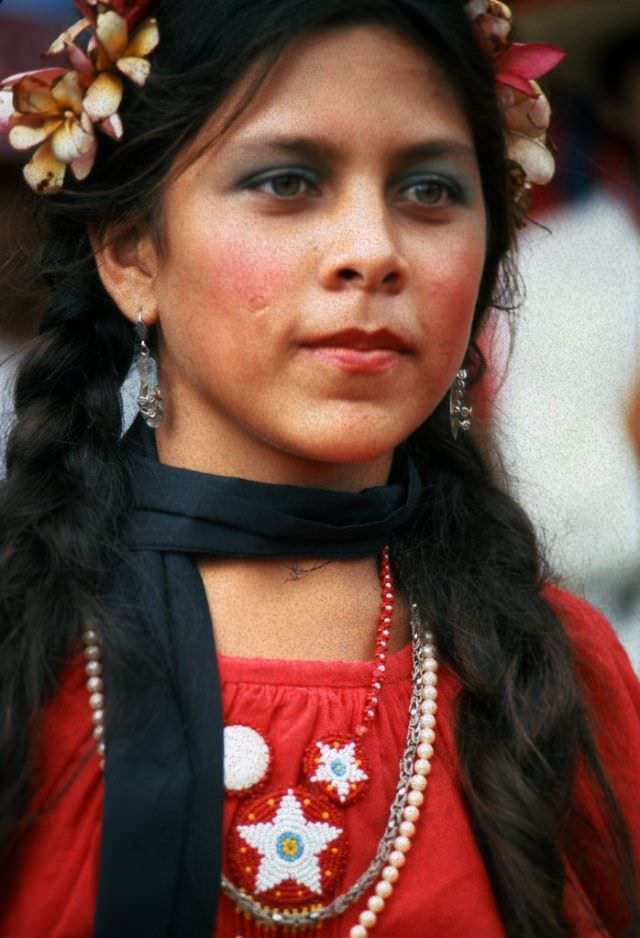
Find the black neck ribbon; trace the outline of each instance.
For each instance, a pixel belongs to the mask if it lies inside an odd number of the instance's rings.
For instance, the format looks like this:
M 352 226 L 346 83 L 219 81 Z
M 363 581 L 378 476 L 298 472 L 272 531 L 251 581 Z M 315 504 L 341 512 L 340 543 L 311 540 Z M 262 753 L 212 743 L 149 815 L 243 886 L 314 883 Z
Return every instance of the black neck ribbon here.
M 347 558 L 374 554 L 409 525 L 421 498 L 421 479 L 405 445 L 396 450 L 388 482 L 353 494 L 299 486 L 276 485 L 170 467 L 158 461 L 153 433 L 138 418 L 122 442 L 132 472 L 134 506 L 126 536 L 127 553 L 114 573 L 105 598 L 111 619 L 133 631 L 138 646 L 149 650 L 148 660 L 130 668 L 120 655 L 117 664 L 105 639 L 103 650 L 106 693 L 106 745 L 105 794 L 95 938 L 213 938 L 222 865 L 223 751 L 223 713 L 211 618 L 196 559 L 201 555 Z

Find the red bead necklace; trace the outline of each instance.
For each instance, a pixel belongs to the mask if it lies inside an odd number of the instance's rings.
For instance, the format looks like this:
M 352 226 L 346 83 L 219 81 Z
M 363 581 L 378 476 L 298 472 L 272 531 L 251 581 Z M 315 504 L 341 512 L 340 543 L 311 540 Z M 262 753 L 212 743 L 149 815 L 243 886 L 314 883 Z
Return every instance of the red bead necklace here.
M 229 840 L 229 858 L 237 885 L 248 894 L 257 896 L 263 905 L 279 908 L 292 908 L 326 902 L 335 892 L 346 862 L 347 841 L 342 809 L 360 797 L 369 785 L 370 771 L 362 743 L 376 716 L 387 669 L 387 658 L 395 600 L 395 592 L 390 564 L 389 548 L 385 547 L 379 554 L 379 574 L 381 594 L 370 682 L 360 717 L 352 732 L 325 735 L 313 741 L 305 751 L 302 764 L 303 783 L 290 788 L 262 793 L 269 773 L 257 768 L 257 762 L 249 757 L 245 742 L 234 751 L 234 737 L 254 733 L 259 744 L 270 751 L 260 764 L 270 766 L 272 762 L 270 748 L 262 735 L 250 727 L 225 727 L 226 762 L 232 763 L 234 782 L 226 787 L 227 794 L 242 798 Z M 244 774 L 247 784 L 238 783 Z

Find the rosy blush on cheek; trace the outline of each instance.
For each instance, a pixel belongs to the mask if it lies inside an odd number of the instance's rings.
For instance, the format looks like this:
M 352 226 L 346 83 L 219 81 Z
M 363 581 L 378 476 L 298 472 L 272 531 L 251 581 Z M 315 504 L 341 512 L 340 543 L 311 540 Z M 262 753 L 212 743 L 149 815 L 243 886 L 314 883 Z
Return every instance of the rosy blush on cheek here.
M 453 340 L 457 333 L 460 337 L 460 341 L 467 341 L 478 296 L 478 290 L 484 263 L 484 252 L 480 252 L 477 246 L 472 246 L 464 250 L 454 251 L 447 255 L 437 273 L 434 272 L 429 282 L 429 292 L 441 314 L 446 317 L 444 322 L 440 324 L 439 330 L 443 336 L 447 334 Z M 465 271 L 465 275 L 460 277 L 460 271 Z
M 248 246 L 245 239 L 244 243 L 226 242 L 223 247 L 224 269 L 220 273 L 225 279 L 220 283 L 220 289 L 225 294 L 226 302 L 235 300 L 239 308 L 254 313 L 259 313 L 281 304 L 284 297 L 290 294 L 295 265 L 287 260 L 270 244 Z

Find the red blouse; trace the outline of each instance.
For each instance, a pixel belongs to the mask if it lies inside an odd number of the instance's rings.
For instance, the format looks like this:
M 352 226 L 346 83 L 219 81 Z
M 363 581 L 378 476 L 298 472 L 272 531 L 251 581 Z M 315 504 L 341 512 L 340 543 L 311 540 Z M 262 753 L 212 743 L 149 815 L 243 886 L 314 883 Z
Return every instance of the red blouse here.
M 91 752 L 91 724 L 82 658 L 76 658 L 70 666 L 58 694 L 47 708 L 34 808 L 45 810 L 23 838 L 9 902 L 0 912 L 0 938 L 90 938 L 97 890 L 103 790 L 98 758 Z M 446 934 L 448 938 L 500 938 L 504 935 L 490 885 L 460 794 L 452 709 L 460 685 L 450 670 L 440 668 L 435 754 L 422 814 L 396 888 L 371 935 L 377 938 Z M 348 733 L 356 723 L 366 695 L 371 669 L 367 662 L 274 661 L 220 657 L 226 724 L 249 724 L 270 740 L 273 756 L 269 787 L 280 790 L 298 783 L 303 752 L 312 740 L 328 733 Z M 635 839 L 640 861 L 640 685 L 618 640 L 606 620 L 584 602 L 553 588 L 547 594 L 563 619 L 575 645 L 580 673 L 590 698 L 601 754 Z M 350 886 L 368 866 L 384 827 L 397 782 L 399 757 L 404 749 L 411 684 L 411 652 L 407 647 L 389 658 L 387 675 L 375 723 L 365 742 L 371 782 L 361 799 L 343 809 L 348 841 L 348 857 L 340 891 Z M 581 899 L 579 886 L 570 869 L 565 903 L 575 938 L 603 938 L 596 924 L 599 916 L 613 937 L 620 928 L 613 889 L 607 887 L 607 868 L 596 870 L 602 886 L 597 910 Z M 222 897 L 215 938 L 250 938 L 258 933 L 237 916 L 229 899 Z M 340 919 L 325 924 L 317 938 L 346 938 L 370 891 Z M 580 774 L 576 796 L 598 828 L 597 814 L 586 778 Z M 238 800 L 230 798 L 225 802 L 225 840 L 234 823 Z

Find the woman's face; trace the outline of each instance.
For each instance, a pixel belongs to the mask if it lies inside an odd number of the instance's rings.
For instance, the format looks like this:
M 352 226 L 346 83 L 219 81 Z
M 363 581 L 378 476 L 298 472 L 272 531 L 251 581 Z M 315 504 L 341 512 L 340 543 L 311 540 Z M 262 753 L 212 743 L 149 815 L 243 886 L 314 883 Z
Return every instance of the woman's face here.
M 168 186 L 164 204 L 162 253 L 154 254 L 144 303 L 147 322 L 158 321 L 162 387 L 168 411 L 158 437 L 162 459 L 208 471 L 302 484 L 329 476 L 335 487 L 381 483 L 386 479 L 393 451 L 433 410 L 449 389 L 466 350 L 485 257 L 486 219 L 478 165 L 467 120 L 441 69 L 405 39 L 380 26 L 359 26 L 317 34 L 293 45 L 233 127 Z M 212 135 L 238 99 L 236 95 L 194 141 L 194 150 Z

